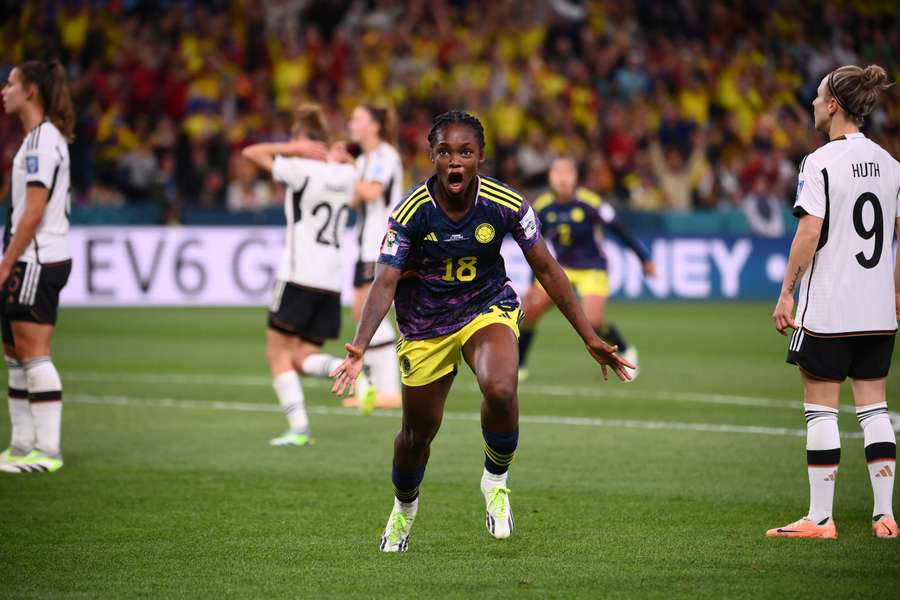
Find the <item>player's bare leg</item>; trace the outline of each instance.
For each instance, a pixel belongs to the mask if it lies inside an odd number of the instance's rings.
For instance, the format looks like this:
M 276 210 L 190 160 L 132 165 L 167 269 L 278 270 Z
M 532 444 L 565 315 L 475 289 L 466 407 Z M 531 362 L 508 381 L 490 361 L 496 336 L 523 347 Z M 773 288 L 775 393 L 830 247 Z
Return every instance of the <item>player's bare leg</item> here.
M 520 382 L 528 379 L 528 371 L 526 366 L 528 353 L 534 338 L 536 326 L 541 317 L 553 306 L 552 300 L 541 286 L 534 284 L 527 290 L 523 303 L 523 311 L 524 315 L 520 330 L 520 336 L 518 341 L 519 355 L 518 375 Z
M 60 440 L 61 436 L 62 386 L 59 374 L 51 360 L 50 350 L 54 327 L 48 324 L 19 321 L 11 321 L 10 325 L 15 342 L 14 346 L 5 345 L 10 371 L 10 382 L 16 384 L 17 398 L 10 397 L 10 410 L 13 421 L 13 446 L 24 446 L 21 451 L 28 450 L 27 455 L 11 449 L 4 452 L 0 458 L 0 469 L 12 473 L 35 472 L 55 472 L 63 466 Z
M 500 539 L 509 537 L 513 528 L 513 519 L 509 501 L 508 470 L 513 460 L 518 442 L 518 401 L 517 397 L 518 345 L 514 332 L 511 328 L 501 324 L 492 324 L 476 332 L 463 346 L 463 357 L 475 373 L 483 398 L 481 409 L 481 419 L 484 441 L 485 460 L 481 483 L 481 488 L 486 504 L 486 526 L 493 537 Z
M 305 405 L 305 399 L 299 376 L 294 364 L 293 355 L 300 345 L 300 341 L 295 337 L 267 328 L 266 339 L 266 352 L 275 392 L 289 425 L 289 429 L 281 435 L 271 440 L 269 445 L 278 446 L 304 446 L 314 444 Z
M 873 492 L 874 502 L 872 520 L 873 535 L 880 538 L 898 538 L 898 528 L 892 509 L 892 498 L 896 468 L 896 439 L 889 416 L 886 398 L 886 378 L 872 380 L 852 380 L 852 387 L 857 416 L 863 430 L 866 460 Z
M 430 454 L 430 445 L 440 428 L 445 402 L 455 375 L 451 373 L 427 385 L 414 387 L 404 385 L 402 389 L 403 409 L 401 428 L 395 439 L 392 477 L 395 493 L 394 505 L 380 542 L 380 549 L 385 552 L 402 552 L 407 550 L 409 534 L 417 512 L 419 489 Z
M 837 533 L 832 514 L 835 485 L 840 458 L 840 441 L 838 425 L 838 406 L 841 383 L 814 378 L 801 369 L 801 375 L 804 387 L 804 406 L 807 423 L 807 456 L 810 503 L 808 514 L 799 520 L 781 527 L 768 530 L 766 535 L 770 537 L 795 537 L 837 539 Z

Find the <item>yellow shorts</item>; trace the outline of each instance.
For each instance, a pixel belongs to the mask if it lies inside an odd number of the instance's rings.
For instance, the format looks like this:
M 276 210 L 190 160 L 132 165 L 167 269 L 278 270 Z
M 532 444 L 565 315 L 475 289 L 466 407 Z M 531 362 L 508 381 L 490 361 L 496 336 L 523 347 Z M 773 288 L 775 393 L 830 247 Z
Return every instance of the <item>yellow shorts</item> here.
M 607 271 L 596 269 L 578 269 L 564 268 L 564 271 L 573 287 L 581 297 L 588 296 L 600 296 L 605 298 L 609 296 L 609 280 Z M 535 280 L 535 284 L 540 287 L 540 283 Z
M 519 323 L 523 314 L 519 307 L 505 310 L 495 305 L 489 308 L 487 312 L 480 314 L 458 331 L 440 337 L 418 340 L 401 339 L 398 344 L 397 351 L 400 367 L 401 381 L 405 386 L 415 387 L 427 385 L 456 370 L 462 359 L 462 348 L 472 335 L 487 326 L 497 323 L 510 327 L 516 336 L 519 337 Z

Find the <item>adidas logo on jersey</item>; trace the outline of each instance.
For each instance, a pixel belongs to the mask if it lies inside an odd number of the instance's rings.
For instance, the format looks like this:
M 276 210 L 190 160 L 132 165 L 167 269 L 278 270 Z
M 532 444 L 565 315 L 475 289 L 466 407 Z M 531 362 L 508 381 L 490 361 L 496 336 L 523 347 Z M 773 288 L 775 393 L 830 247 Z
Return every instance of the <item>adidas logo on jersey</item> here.
M 425 236 L 424 240 L 427 241 L 437 242 L 439 240 L 434 232 L 432 232 Z

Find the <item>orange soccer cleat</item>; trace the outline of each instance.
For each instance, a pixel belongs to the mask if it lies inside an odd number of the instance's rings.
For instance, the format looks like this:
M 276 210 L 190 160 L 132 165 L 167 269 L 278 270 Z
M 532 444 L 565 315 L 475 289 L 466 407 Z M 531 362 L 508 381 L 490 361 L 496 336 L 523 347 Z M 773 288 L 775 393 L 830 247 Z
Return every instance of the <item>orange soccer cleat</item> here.
M 873 518 L 872 528 L 873 536 L 877 538 L 885 539 L 898 538 L 898 527 L 896 522 L 891 518 L 884 515 L 879 515 Z
M 797 521 L 781 527 L 768 530 L 765 535 L 768 537 L 784 537 L 807 538 L 837 539 L 838 535 L 836 529 L 833 519 L 829 518 L 822 524 L 818 524 L 807 518 L 803 518 Z

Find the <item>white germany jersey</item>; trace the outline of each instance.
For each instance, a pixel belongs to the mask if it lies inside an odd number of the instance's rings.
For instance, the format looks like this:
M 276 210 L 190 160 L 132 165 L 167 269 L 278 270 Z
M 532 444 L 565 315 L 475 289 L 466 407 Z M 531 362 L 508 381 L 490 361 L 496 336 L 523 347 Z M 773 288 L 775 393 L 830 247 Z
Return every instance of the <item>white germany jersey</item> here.
M 379 146 L 357 158 L 357 175 L 360 180 L 367 182 L 379 182 L 385 187 L 382 196 L 374 201 L 365 203 L 359 206 L 357 224 L 358 241 L 360 246 L 359 260 L 363 262 L 377 262 L 382 241 L 385 233 L 390 212 L 402 200 L 403 171 L 402 162 L 398 153 L 390 144 L 382 142 Z
M 285 202 L 285 212 L 287 223 L 287 236 L 277 279 L 311 288 L 340 293 L 343 284 L 342 265 L 340 254 L 341 235 L 348 222 L 356 173 L 352 165 L 278 156 L 274 161 L 272 173 L 274 180 L 286 183 Z
M 889 332 L 897 330 L 892 242 L 900 207 L 900 166 L 890 154 L 858 132 L 832 141 L 811 154 L 802 162 L 794 215 L 810 214 L 824 219 L 818 249 L 802 280 L 796 318 L 798 325 L 812 334 L 837 335 Z
M 11 181 L 12 203 L 7 243 L 15 233 L 26 207 L 27 188 L 34 185 L 45 187 L 49 193 L 47 205 L 33 241 L 25 249 L 19 260 L 29 262 L 46 264 L 70 259 L 66 236 L 69 230 L 70 192 L 70 162 L 67 142 L 55 125 L 49 121 L 44 121 L 28 133 L 13 160 Z

